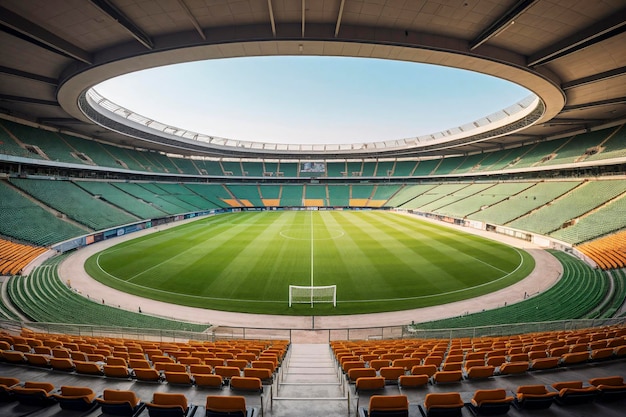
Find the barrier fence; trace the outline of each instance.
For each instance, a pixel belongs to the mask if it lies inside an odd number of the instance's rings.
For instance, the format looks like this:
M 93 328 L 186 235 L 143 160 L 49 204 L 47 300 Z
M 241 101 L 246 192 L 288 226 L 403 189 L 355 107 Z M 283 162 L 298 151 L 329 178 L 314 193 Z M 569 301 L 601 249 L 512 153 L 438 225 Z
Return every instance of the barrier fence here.
M 218 340 L 241 339 L 256 340 L 261 339 L 288 340 L 293 343 L 326 343 L 336 340 L 430 339 L 447 339 L 493 337 L 552 331 L 564 331 L 620 325 L 626 325 L 626 317 L 605 319 L 586 319 L 525 323 L 463 328 L 439 329 L 420 329 L 419 324 L 341 329 L 285 329 L 212 326 L 203 332 L 98 326 L 71 324 L 0 320 L 0 329 L 17 334 L 24 328 L 40 333 L 57 334 L 65 334 L 88 337 L 108 337 L 163 342 L 214 341 Z

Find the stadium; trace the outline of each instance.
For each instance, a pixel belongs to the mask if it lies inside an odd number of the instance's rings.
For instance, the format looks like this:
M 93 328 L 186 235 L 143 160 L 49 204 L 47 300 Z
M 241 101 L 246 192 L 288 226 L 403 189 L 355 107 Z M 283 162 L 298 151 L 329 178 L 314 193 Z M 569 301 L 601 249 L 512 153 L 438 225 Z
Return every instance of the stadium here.
M 625 1 L 577 2 L 545 0 L 405 0 L 88 0 L 3 0 L 0 4 L 0 242 L 0 414 L 10 416 L 317 416 L 622 415 L 626 396 L 626 37 Z M 99 84 L 122 75 L 177 64 L 246 57 L 286 57 L 360 58 L 433 65 L 484 74 L 526 88 L 528 97 L 467 123 L 428 134 L 336 144 L 276 143 L 218 136 L 157 120 L 100 92 Z

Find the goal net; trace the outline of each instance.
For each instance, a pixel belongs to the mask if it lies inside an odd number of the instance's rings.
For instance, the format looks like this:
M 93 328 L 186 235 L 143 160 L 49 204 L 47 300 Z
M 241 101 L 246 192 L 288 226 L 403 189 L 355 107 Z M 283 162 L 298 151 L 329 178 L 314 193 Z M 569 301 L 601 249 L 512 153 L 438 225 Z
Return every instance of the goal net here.
M 311 304 L 311 308 L 316 303 L 332 303 L 335 308 L 336 306 L 336 285 L 324 286 L 300 286 L 290 285 L 289 288 L 289 308 L 294 304 Z

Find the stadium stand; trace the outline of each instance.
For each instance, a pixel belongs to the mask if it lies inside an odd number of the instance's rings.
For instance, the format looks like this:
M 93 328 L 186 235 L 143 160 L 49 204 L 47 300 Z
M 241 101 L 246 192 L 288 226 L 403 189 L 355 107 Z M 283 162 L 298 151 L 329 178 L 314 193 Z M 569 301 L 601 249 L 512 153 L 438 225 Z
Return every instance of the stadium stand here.
M 390 198 L 398 192 L 401 187 L 400 185 L 388 185 L 380 184 L 375 186 L 374 192 L 369 202 L 368 203 L 368 207 L 381 207 L 385 205 Z
M 225 185 L 219 184 L 203 184 L 190 183 L 184 185 L 194 193 L 199 195 L 211 203 L 207 208 L 222 208 L 227 207 L 230 205 L 225 201 L 233 199 L 233 197 L 228 190 Z
M 299 171 L 298 164 L 296 163 L 284 162 L 280 162 L 278 168 L 278 176 L 287 177 L 298 177 Z
M 350 202 L 350 185 L 346 184 L 342 185 L 328 185 L 329 206 L 338 206 L 345 207 L 349 206 Z
M 54 214 L 37 204 L 13 187 L 7 181 L 1 180 L 0 185 L 0 234 L 22 241 L 31 243 L 40 246 L 45 246 L 84 234 L 89 230 L 63 220 Z
M 555 285 L 544 292 L 533 296 L 521 302 L 492 310 L 470 314 L 464 316 L 418 324 L 416 328 L 425 329 L 454 328 L 496 325 L 498 324 L 551 321 L 569 318 L 585 318 L 604 298 L 609 288 L 609 280 L 603 271 L 593 269 L 583 262 L 563 252 L 552 251 L 553 255 L 562 263 L 564 269 L 562 277 Z
M 477 171 L 480 170 L 481 162 L 487 158 L 487 154 L 479 153 L 481 154 L 477 154 L 471 155 L 464 159 L 462 163 L 456 168 L 449 173 L 453 174 L 459 174 Z
M 528 150 L 528 148 L 524 146 L 519 147 L 506 150 L 496 151 L 493 154 L 494 163 L 490 165 L 485 164 L 483 169 L 480 171 L 494 171 L 503 170 L 509 168 L 514 168 L 517 163 L 521 158 Z
M 372 196 L 374 189 L 373 185 L 360 185 L 354 184 L 350 186 L 351 193 L 350 202 L 350 206 L 360 207 L 364 207 L 369 205 L 369 201 Z
M 394 176 L 400 176 L 400 172 L 405 176 L 410 176 L 410 175 L 418 177 L 421 176 L 428 176 L 434 171 L 441 161 L 440 159 L 434 159 L 430 160 L 426 160 L 418 161 L 417 165 L 414 168 L 412 163 L 404 161 L 397 161 L 394 170 Z
M 554 200 L 549 204 L 539 208 L 520 218 L 509 223 L 509 226 L 522 230 L 527 230 L 546 235 L 562 227 L 565 223 L 582 215 L 598 207 L 604 202 L 616 197 L 626 191 L 626 181 L 620 180 L 598 180 L 594 181 L 588 181 L 581 185 L 562 197 Z
M 278 176 L 278 163 L 272 162 L 268 162 L 264 161 L 263 164 L 263 176 L 267 176 L 276 177 Z
M 302 206 L 304 197 L 304 189 L 302 185 L 283 185 L 281 190 L 281 194 L 280 205 L 288 207 L 293 206 Z
M 604 129 L 599 131 L 586 133 L 574 136 L 569 139 L 565 145 L 556 151 L 556 156 L 545 163 L 545 165 L 556 165 L 560 164 L 581 162 L 586 159 L 588 150 L 596 148 L 607 136 L 607 130 Z
M 94 230 L 100 230 L 136 221 L 137 217 L 131 215 L 101 200 L 94 197 L 70 181 L 52 181 L 36 179 L 29 179 L 11 178 L 10 182 L 27 193 L 78 222 Z
M 542 142 L 532 146 L 522 155 L 519 161 L 513 167 L 517 169 L 530 167 L 539 166 L 546 162 L 551 160 L 555 156 L 557 152 L 570 138 L 563 138 L 560 139 Z
M 126 193 L 107 182 L 95 181 L 75 181 L 74 183 L 91 194 L 136 216 L 141 219 L 147 219 L 163 217 L 166 213 L 143 201 L 131 195 Z
M 3 239 L 0 239 L 0 275 L 16 275 L 21 272 L 23 268 L 40 255 L 46 252 L 46 248 L 37 247 L 18 243 Z
M 194 160 L 194 164 L 198 167 L 202 175 L 224 177 L 225 175 L 222 169 L 222 167 L 219 161 L 207 160 L 202 160 Z
M 437 186 L 437 184 L 425 184 L 423 185 L 408 185 L 398 190 L 398 191 L 394 196 L 389 199 L 385 205 L 387 207 L 399 207 L 418 196 L 423 194 Z
M 113 182 L 112 185 L 126 193 L 147 202 L 159 210 L 169 214 L 174 214 L 186 211 L 192 211 L 179 201 L 174 203 L 163 198 L 163 196 L 156 194 L 154 189 L 149 190 L 140 183 L 131 183 Z
M 66 257 L 58 256 L 45 262 L 40 266 L 35 268 L 28 277 L 15 276 L 9 279 L 8 291 L 12 304 L 26 316 L 35 321 L 54 323 L 64 323 L 87 324 L 106 326 L 199 331 L 206 329 L 207 325 L 181 322 L 128 311 L 102 304 L 99 300 L 89 299 L 76 293 L 60 280 L 58 276 L 57 267 Z
M 377 163 L 375 162 L 365 162 L 364 160 L 361 175 L 363 177 L 374 177 L 377 167 Z
M 578 246 L 577 249 L 595 261 L 601 269 L 622 268 L 626 268 L 626 231 L 622 231 L 617 233 L 594 240 Z
M 194 175 L 201 175 L 201 173 L 195 165 L 193 159 L 174 157 L 170 157 L 171 162 L 176 168 L 176 172 L 183 174 Z
M 344 161 L 340 162 L 329 162 L 326 164 L 327 168 L 327 176 L 330 177 L 344 177 L 349 175 L 346 167 L 346 163 L 347 162 Z
M 325 185 L 304 185 L 304 206 L 327 206 L 327 189 Z
M 225 176 L 234 176 L 239 177 L 243 176 L 242 167 L 241 168 L 241 163 L 237 162 L 235 162 L 221 161 L 220 163 Z
M 400 207 L 408 209 L 418 209 L 428 204 L 454 193 L 471 185 L 467 183 L 454 184 L 453 182 L 448 184 L 441 184 L 424 192 L 401 206 Z
M 3 121 L 4 126 L 21 142 L 24 147 L 36 150 L 38 155 L 50 160 L 71 163 L 80 162 L 71 156 L 72 149 L 66 143 L 62 141 L 56 133 L 41 129 L 35 129 L 22 124 L 8 121 Z M 34 153 L 31 151 L 31 155 Z
M 242 162 L 241 164 L 244 176 L 259 177 L 263 177 L 264 169 L 263 171 L 263 166 L 262 162 Z
M 471 200 L 471 196 L 473 196 L 480 193 L 482 195 L 489 192 L 487 190 L 495 185 L 488 183 L 486 184 L 472 184 L 449 195 L 443 197 L 425 205 L 420 207 L 421 211 L 435 212 L 445 214 L 451 214 L 455 212 L 454 206 L 460 206 L 467 210 L 471 205 L 468 200 Z M 478 205 L 478 208 L 482 207 L 485 203 Z M 477 210 L 472 210 L 472 212 Z
M 378 161 L 376 168 L 375 175 L 378 177 L 391 177 L 393 174 L 395 166 L 395 162 L 389 161 Z
M 259 187 L 256 185 L 249 185 L 231 184 L 227 187 L 233 195 L 242 203 L 244 207 L 264 207 L 265 205 L 262 200 L 259 194 Z
M 626 219 L 623 215 L 626 211 L 626 194 L 623 194 L 612 200 L 606 201 L 598 208 L 575 219 L 572 225 L 569 225 L 550 234 L 553 237 L 571 243 L 576 244 L 590 240 L 595 237 L 600 236 L 617 231 L 626 227 Z
M 189 211 L 203 210 L 212 205 L 205 199 L 197 194 L 186 188 L 184 184 L 174 183 L 167 183 L 159 182 L 161 183 L 143 184 L 144 188 L 147 188 L 159 195 L 164 199 L 176 205 L 181 206 L 184 210 Z
M 626 150 L 624 146 L 624 142 L 626 138 L 626 129 L 624 124 L 620 126 L 609 130 L 607 139 L 598 146 L 598 152 L 589 156 L 586 160 L 595 161 L 603 159 L 616 158 L 626 156 Z
M 518 183 L 520 188 L 510 190 L 509 197 L 487 208 L 479 213 L 469 215 L 469 217 L 475 219 L 492 222 L 499 224 L 505 224 L 521 216 L 530 211 L 543 206 L 569 191 L 580 184 L 580 182 L 570 181 L 562 182 L 541 182 L 533 184 Z M 511 189 L 510 185 L 507 189 Z
M 11 122 L 3 120 L 0 125 L 0 153 L 6 155 L 10 155 L 20 157 L 38 159 L 44 159 L 41 155 L 37 153 L 35 149 L 27 150 L 23 145 L 21 146 L 15 141 L 14 136 L 11 136 L 5 126 L 11 126 Z
M 452 158 L 446 158 L 442 159 L 440 163 L 438 164 L 436 168 L 432 173 L 432 175 L 447 175 L 454 171 L 465 161 L 466 157 L 456 157 Z M 418 168 L 419 170 L 419 165 Z

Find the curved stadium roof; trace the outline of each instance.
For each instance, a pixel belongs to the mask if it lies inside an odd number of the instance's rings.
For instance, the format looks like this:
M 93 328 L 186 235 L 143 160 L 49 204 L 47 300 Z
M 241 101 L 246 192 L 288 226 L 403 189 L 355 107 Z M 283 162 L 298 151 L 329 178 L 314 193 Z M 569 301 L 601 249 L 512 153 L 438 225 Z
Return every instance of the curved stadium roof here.
M 626 116 L 626 1 L 580 2 L 545 0 L 493 1 L 483 0 L 450 2 L 432 1 L 387 1 L 378 3 L 356 0 L 245 0 L 241 1 L 177 0 L 138 1 L 94 0 L 79 3 L 66 0 L 48 0 L 43 8 L 36 0 L 5 0 L 0 7 L 0 112 L 114 143 L 188 155 L 285 158 L 354 157 L 407 157 L 473 153 L 569 135 L 598 126 L 623 122 Z M 346 148 L 272 148 L 259 144 L 215 138 L 201 141 L 173 130 L 157 135 L 151 130 L 121 125 L 129 119 L 87 104 L 97 102 L 88 90 L 101 81 L 123 73 L 174 63 L 227 57 L 300 54 L 383 58 L 443 65 L 481 72 L 520 84 L 537 95 L 521 106 L 520 118 L 510 117 L 498 125 L 476 123 L 471 132 L 457 128 L 430 138 L 415 138 L 372 144 L 356 144 Z

